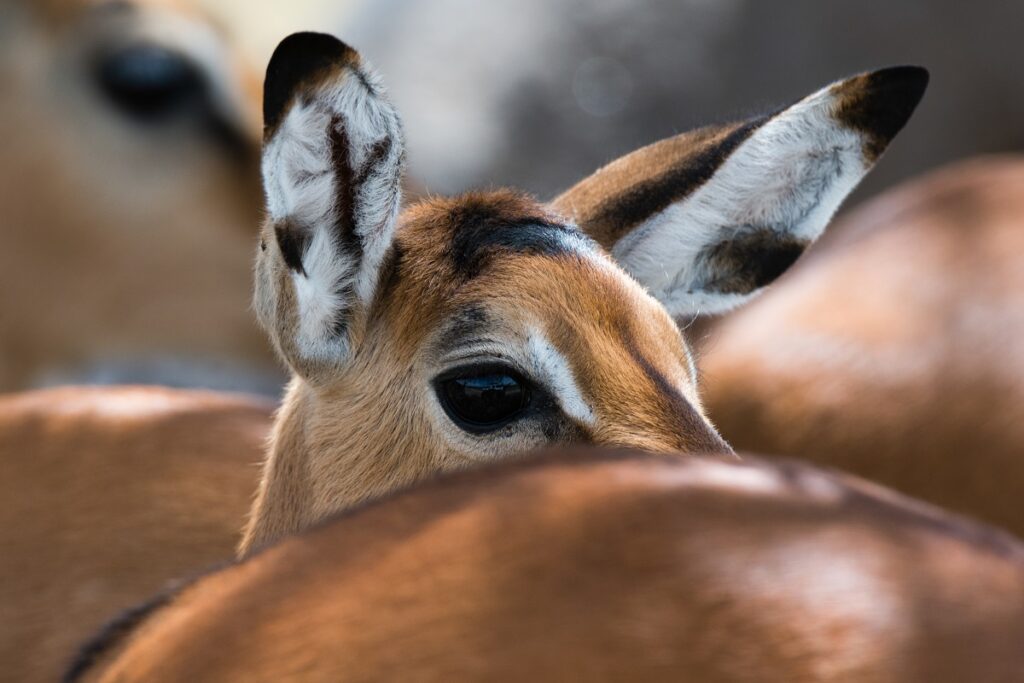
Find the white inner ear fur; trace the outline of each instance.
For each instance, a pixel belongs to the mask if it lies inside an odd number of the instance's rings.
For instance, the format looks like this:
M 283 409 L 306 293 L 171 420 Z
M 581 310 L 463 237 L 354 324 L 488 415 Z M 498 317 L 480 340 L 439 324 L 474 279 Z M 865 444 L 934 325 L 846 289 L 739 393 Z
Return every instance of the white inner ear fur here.
M 358 302 L 367 305 L 373 294 L 378 268 L 391 241 L 400 206 L 400 178 L 403 153 L 400 124 L 397 114 L 385 97 L 379 79 L 364 65 L 360 65 L 361 74 L 371 86 L 370 90 L 350 69 L 343 72 L 335 81 L 321 86 L 317 94 L 305 101 L 298 97 L 264 150 L 261 164 L 268 211 L 273 222 L 288 220 L 313 232 L 303 259 L 304 273 L 291 273 L 298 306 L 298 346 L 303 355 L 312 359 L 334 358 L 347 353 L 347 338 L 335 335 L 336 322 L 355 302 L 346 299 L 345 290 L 354 291 Z M 339 191 L 337 173 L 332 160 L 331 125 L 344 126 L 350 145 L 349 160 L 357 176 L 376 143 L 390 137 L 392 145 L 384 159 L 370 172 L 354 199 L 354 226 L 363 248 L 360 256 L 346 252 L 335 238 Z
M 709 279 L 701 252 L 750 226 L 811 242 L 819 236 L 842 201 L 871 167 L 863 157 L 861 136 L 838 123 L 832 116 L 834 97 L 827 87 L 797 103 L 762 125 L 728 157 L 712 177 L 684 200 L 668 207 L 616 243 L 612 252 L 617 261 L 663 303 L 673 316 L 722 312 L 748 300 L 754 293 L 723 293 L 701 290 L 701 284 Z

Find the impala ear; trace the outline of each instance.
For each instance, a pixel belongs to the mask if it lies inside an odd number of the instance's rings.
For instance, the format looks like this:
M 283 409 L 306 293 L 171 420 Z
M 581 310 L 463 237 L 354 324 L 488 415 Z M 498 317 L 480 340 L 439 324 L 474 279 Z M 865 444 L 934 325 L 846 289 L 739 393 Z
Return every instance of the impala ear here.
M 365 311 L 373 297 L 381 265 L 391 243 L 399 209 L 401 178 L 404 154 L 400 120 L 374 73 L 353 49 L 329 35 L 302 32 L 286 38 L 275 51 L 267 69 L 264 94 L 264 141 L 262 168 L 268 215 L 257 263 L 256 312 L 285 360 L 300 374 L 308 374 L 323 364 L 333 366 L 345 361 L 365 319 Z
M 776 113 L 737 124 L 703 129 L 658 142 L 611 163 L 552 202 L 554 209 L 570 217 L 601 244 L 675 316 L 722 312 L 742 303 L 785 271 L 822 232 L 845 197 L 852 191 L 910 117 L 925 91 L 929 73 L 920 67 L 903 66 L 863 74 L 836 83 Z

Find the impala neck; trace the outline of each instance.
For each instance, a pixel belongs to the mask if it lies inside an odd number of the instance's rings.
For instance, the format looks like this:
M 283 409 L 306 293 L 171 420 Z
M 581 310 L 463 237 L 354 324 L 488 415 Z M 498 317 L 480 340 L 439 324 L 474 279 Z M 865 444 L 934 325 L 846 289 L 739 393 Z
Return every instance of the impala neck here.
M 300 378 L 292 379 L 276 418 L 260 485 L 239 549 L 239 555 L 244 557 L 261 547 L 282 537 L 302 530 L 335 513 L 409 485 L 440 469 L 451 469 L 426 447 L 431 441 L 412 431 L 397 429 L 392 417 L 403 410 L 401 402 L 358 391 L 356 385 L 367 380 L 356 377 L 348 385 L 341 383 L 329 390 L 317 391 Z M 381 404 L 391 406 L 390 410 L 381 412 Z
M 309 502 L 310 479 L 305 440 L 305 416 L 308 397 L 302 380 L 295 379 L 291 382 L 275 419 L 261 480 L 238 551 L 239 557 L 244 557 L 275 539 L 297 531 L 306 526 L 310 517 Z

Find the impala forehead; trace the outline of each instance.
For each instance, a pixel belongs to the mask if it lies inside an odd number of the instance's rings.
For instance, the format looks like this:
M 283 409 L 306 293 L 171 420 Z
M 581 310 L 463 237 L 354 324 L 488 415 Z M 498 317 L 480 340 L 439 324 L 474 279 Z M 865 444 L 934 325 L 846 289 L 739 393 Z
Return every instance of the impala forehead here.
M 413 209 L 400 230 L 401 262 L 388 277 L 403 282 L 400 304 L 406 319 L 432 319 L 434 324 L 419 328 L 429 339 L 430 356 L 445 366 L 481 354 L 506 355 L 548 370 L 548 376 L 572 377 L 579 395 L 592 404 L 629 400 L 630 379 L 671 392 L 696 404 L 695 378 L 689 352 L 679 330 L 666 311 L 597 244 L 575 226 L 545 212 L 539 205 L 520 194 L 503 191 L 430 201 Z
M 582 423 L 593 425 L 601 413 L 619 414 L 623 402 L 652 399 L 652 394 L 671 395 L 666 405 L 697 404 L 693 365 L 681 334 L 663 309 L 601 254 L 550 255 L 533 254 L 495 264 L 454 299 L 429 348 L 442 367 L 448 367 L 482 358 L 505 359 L 556 393 L 565 411 Z

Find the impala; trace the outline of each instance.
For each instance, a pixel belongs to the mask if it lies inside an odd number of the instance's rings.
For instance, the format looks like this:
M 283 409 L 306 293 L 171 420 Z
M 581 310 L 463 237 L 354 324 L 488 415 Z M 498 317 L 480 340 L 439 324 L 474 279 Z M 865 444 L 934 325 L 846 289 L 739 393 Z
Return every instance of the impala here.
M 1024 159 L 1008 157 L 964 162 L 902 186 L 846 217 L 830 242 L 764 298 L 721 322 L 701 358 L 710 415 L 736 447 L 804 458 L 843 469 L 1024 535 L 1024 348 L 1019 341 L 1024 335 L 1024 271 L 1020 256 L 1024 247 Z
M 262 162 L 268 215 L 257 250 L 256 311 L 294 376 L 277 418 L 261 482 L 241 547 L 243 553 L 312 524 L 334 512 L 445 471 L 561 442 L 638 447 L 649 451 L 730 452 L 701 408 L 690 354 L 677 323 L 697 313 L 725 310 L 751 298 L 788 267 L 824 229 L 831 215 L 910 116 L 926 85 L 927 73 L 915 67 L 890 68 L 838 82 L 784 109 L 746 122 L 702 129 L 643 148 L 599 171 L 547 205 L 514 191 L 477 192 L 450 199 L 431 198 L 399 211 L 403 146 L 399 120 L 371 69 L 353 50 L 327 35 L 301 34 L 284 41 L 271 60 L 265 85 L 265 144 Z M 146 523 L 123 536 L 153 562 L 117 564 L 123 553 L 94 554 L 90 534 L 64 535 L 51 542 L 79 569 L 68 590 L 101 585 L 84 617 L 67 616 L 48 633 L 58 645 L 94 622 L 99 608 L 118 609 L 136 589 L 202 566 L 223 549 L 210 531 L 209 543 L 192 546 L 188 523 L 217 530 L 245 505 L 244 484 L 257 473 L 225 464 L 255 461 L 268 420 L 265 407 L 230 404 L 211 413 L 208 401 L 172 393 L 165 403 L 173 409 L 129 410 L 120 390 L 71 391 L 36 398 L 32 410 L 12 410 L 5 438 L 19 457 L 60 434 L 57 450 L 91 449 L 94 442 L 112 451 L 95 468 L 121 476 L 120 488 L 148 490 L 146 458 L 164 457 L 169 489 L 181 491 L 179 502 L 144 499 L 115 497 L 81 473 L 78 494 L 58 499 L 69 518 L 78 510 L 99 530 L 135 516 Z M 50 607 L 57 616 L 66 596 L 33 602 L 25 583 L 61 564 L 38 565 L 28 549 L 5 557 L 19 615 Z M 118 405 L 98 422 L 66 419 L 85 402 Z M 122 591 L 105 583 L 97 557 L 122 573 L 143 572 Z M 12 459 L 14 487 L 37 486 L 33 468 Z M 38 639 L 20 634 L 18 617 L 9 621 L 15 659 Z M 11 524 L 12 538 L 38 541 L 42 533 Z M 116 441 L 121 419 L 137 431 L 138 440 Z M 51 426 L 22 436 L 20 419 Z M 162 533 L 170 558 L 156 559 Z
M 1017 540 L 865 483 L 794 463 L 747 459 L 741 463 L 717 459 L 624 454 L 560 454 L 482 469 L 416 488 L 294 537 L 132 612 L 89 645 L 64 681 L 93 683 L 406 681 L 643 680 L 730 682 L 1014 683 L 1024 679 L 1024 548 Z
M 251 249 L 259 219 L 258 82 L 214 26 L 186 4 L 144 0 L 6 0 L 0 4 L 0 135 L 4 141 L 0 164 L 0 202 L 5 248 L 0 251 L 0 391 L 72 382 L 152 382 L 278 392 L 282 379 L 249 310 Z
M 55 680 L 79 643 L 111 617 L 164 587 L 167 582 L 231 558 L 242 521 L 259 479 L 258 463 L 271 422 L 272 405 L 252 399 L 208 392 L 135 387 L 79 388 L 72 387 L 0 396 L 0 644 L 1 680 L 23 683 L 49 683 Z
M 928 74 L 919 67 L 894 67 L 842 80 L 779 111 L 739 123 L 705 128 L 650 145 L 608 165 L 546 205 L 514 190 L 475 192 L 452 198 L 430 198 L 399 210 L 404 151 L 400 121 L 378 78 L 356 51 L 329 35 L 306 33 L 285 38 L 271 58 L 265 81 L 263 175 L 268 211 L 256 259 L 256 312 L 293 377 L 276 422 L 262 482 L 240 550 L 243 554 L 333 513 L 436 473 L 509 456 L 548 444 L 578 442 L 659 451 L 730 452 L 700 406 L 693 362 L 677 323 L 700 313 L 723 312 L 748 300 L 789 267 L 822 232 L 832 215 L 910 116 L 925 89 Z

